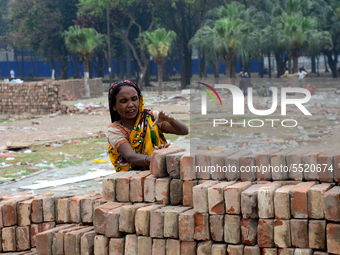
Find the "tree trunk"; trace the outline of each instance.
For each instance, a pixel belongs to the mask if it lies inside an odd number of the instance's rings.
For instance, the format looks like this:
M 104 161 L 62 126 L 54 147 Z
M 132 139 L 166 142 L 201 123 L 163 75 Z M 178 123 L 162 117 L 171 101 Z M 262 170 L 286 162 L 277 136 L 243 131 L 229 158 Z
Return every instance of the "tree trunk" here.
M 291 56 L 289 56 L 288 59 L 288 70 L 290 74 L 295 72 L 294 71 L 293 69 L 292 71 L 291 64 Z
M 89 67 L 88 65 L 89 71 L 89 79 L 92 79 L 93 77 L 93 70 L 92 66 L 93 64 L 91 59 L 89 62 Z
M 268 77 L 271 78 L 271 57 L 270 59 L 271 55 L 269 51 L 267 54 L 268 58 Z
M 313 74 L 317 73 L 316 70 L 316 65 L 315 56 L 313 53 L 311 56 L 311 64 L 312 68 L 311 73 L 315 73 Z
M 169 78 L 170 80 L 169 75 L 166 69 L 166 59 L 165 61 L 162 65 L 163 73 L 163 80 L 169 80 Z
M 327 65 L 326 56 L 326 54 L 324 54 L 324 60 L 325 72 L 329 72 Z
M 293 73 L 297 73 L 298 71 L 298 57 L 297 56 L 293 56 Z
M 49 57 L 50 61 L 51 68 L 52 70 L 51 69 L 52 74 L 54 69 L 55 78 L 57 81 L 58 77 L 58 74 L 57 76 L 55 65 L 53 56 L 51 56 Z
M 198 47 L 198 71 L 199 77 L 201 80 L 202 76 L 202 72 L 201 57 L 201 47 Z
M 259 67 L 259 74 L 260 78 L 263 78 L 263 54 L 260 54 L 260 57 L 258 61 Z
M 227 84 L 230 84 L 230 75 L 231 77 L 230 69 L 231 63 L 230 59 L 226 58 L 225 59 L 225 66 L 226 80 Z
M 89 62 L 88 60 L 84 60 L 83 62 L 84 68 L 84 80 L 85 94 L 85 98 L 90 98 L 90 94 L 89 77 Z
M 39 74 L 37 62 L 37 57 L 35 52 L 34 51 L 34 55 L 35 69 L 35 76 L 38 77 L 39 77 Z
M 236 78 L 236 58 L 237 57 L 233 56 L 232 61 L 232 67 L 231 74 L 231 78 L 234 79 Z
M 120 79 L 124 79 L 124 62 L 122 59 L 119 64 L 120 64 L 120 75 L 119 73 Z
M 162 85 L 163 75 L 163 71 L 162 64 L 161 63 L 157 63 L 158 79 L 158 91 L 159 95 L 162 95 Z
M 333 60 L 332 53 L 333 52 L 328 52 L 326 53 L 327 57 L 329 66 L 332 72 L 332 76 L 333 78 L 337 78 L 338 77 L 337 68 L 337 58 L 338 56 L 336 51 L 334 54 L 334 58 Z
M 131 78 L 132 74 L 131 73 L 131 51 L 128 44 L 126 44 L 126 57 L 127 71 L 126 75 L 127 79 Z
M 68 61 L 67 56 L 63 55 L 61 55 L 58 60 L 59 60 L 60 66 L 61 75 L 61 79 L 67 79 L 68 77 L 67 71 L 68 69 Z
M 22 77 L 25 77 L 25 69 L 24 62 L 25 64 L 24 59 L 24 51 L 25 50 L 21 49 L 21 55 L 22 69 Z
M 215 79 L 218 79 L 219 77 L 219 66 L 220 66 L 218 61 L 213 61 L 212 64 L 214 76 Z
M 14 46 L 14 55 L 16 63 L 17 71 L 17 72 L 16 76 L 19 77 L 20 77 L 20 72 L 18 60 L 17 56 L 18 54 L 17 50 Z
M 8 55 L 8 53 L 6 50 L 6 59 L 8 70 L 9 74 L 8 72 L 10 78 L 10 69 L 11 71 L 10 66 Z

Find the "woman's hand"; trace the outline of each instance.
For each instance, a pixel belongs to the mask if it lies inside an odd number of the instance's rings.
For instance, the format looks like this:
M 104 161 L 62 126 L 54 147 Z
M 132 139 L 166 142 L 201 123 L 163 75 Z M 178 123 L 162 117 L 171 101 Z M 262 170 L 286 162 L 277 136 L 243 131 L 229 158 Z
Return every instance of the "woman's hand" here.
M 164 149 L 169 147 L 170 145 L 170 143 L 168 143 L 164 145 L 162 144 L 159 146 L 155 146 L 155 150 Z
M 160 111 L 158 117 L 155 121 L 152 126 L 158 125 L 157 124 L 165 121 L 166 122 L 170 122 L 175 119 L 176 118 L 174 118 L 170 115 L 169 114 L 162 111 Z

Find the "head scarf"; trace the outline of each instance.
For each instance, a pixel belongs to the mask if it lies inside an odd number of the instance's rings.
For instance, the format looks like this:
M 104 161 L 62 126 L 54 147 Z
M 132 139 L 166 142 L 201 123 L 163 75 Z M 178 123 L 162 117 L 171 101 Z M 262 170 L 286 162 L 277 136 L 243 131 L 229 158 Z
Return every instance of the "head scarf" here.
M 134 82 L 127 80 L 122 80 L 115 82 L 109 90 L 108 94 L 111 119 L 111 126 L 120 129 L 125 135 L 127 140 L 136 153 L 147 155 L 152 155 L 155 146 L 158 146 L 162 144 L 166 144 L 167 142 L 163 134 L 159 129 L 159 128 L 156 124 L 153 128 L 152 125 L 155 120 L 153 115 L 151 111 L 144 108 L 144 100 L 143 96 L 138 87 Z M 130 86 L 135 88 L 139 96 L 139 109 L 135 124 L 132 131 L 130 132 L 122 125 L 117 122 L 118 118 L 118 113 L 113 110 L 114 98 L 114 94 L 117 89 L 122 86 Z M 118 153 L 116 149 L 109 145 L 109 153 L 110 159 L 115 168 L 117 172 L 121 171 L 140 170 L 144 170 L 148 167 L 144 167 L 136 166 L 132 165 L 128 162 Z

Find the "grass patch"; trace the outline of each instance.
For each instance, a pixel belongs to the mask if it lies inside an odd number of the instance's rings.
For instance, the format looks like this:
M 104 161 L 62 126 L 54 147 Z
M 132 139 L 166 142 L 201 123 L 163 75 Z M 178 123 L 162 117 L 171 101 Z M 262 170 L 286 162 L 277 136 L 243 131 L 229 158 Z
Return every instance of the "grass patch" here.
M 4 157 L 0 157 L 0 166 L 2 162 L 8 163 L 12 161 L 16 161 L 24 163 L 24 165 L 17 165 L 17 163 L 13 163 L 12 166 L 0 168 L 0 177 L 16 177 L 29 174 L 35 171 L 26 172 L 27 168 L 36 167 L 40 170 L 49 168 L 52 164 L 59 168 L 82 163 L 84 161 L 96 159 L 101 154 L 108 150 L 108 146 L 106 137 L 101 139 L 79 139 L 80 144 L 67 143 L 63 143 L 62 146 L 53 146 L 47 147 L 42 145 L 34 147 L 34 152 L 30 153 L 16 152 L 10 153 L 15 156 L 13 160 L 8 160 Z M 35 166 L 40 163 L 47 166 Z

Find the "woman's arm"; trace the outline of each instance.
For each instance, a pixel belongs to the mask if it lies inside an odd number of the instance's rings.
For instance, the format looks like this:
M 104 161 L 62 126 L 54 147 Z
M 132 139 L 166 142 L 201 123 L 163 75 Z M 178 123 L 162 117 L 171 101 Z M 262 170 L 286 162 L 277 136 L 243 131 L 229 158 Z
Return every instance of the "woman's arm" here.
M 186 124 L 181 121 L 174 118 L 168 114 L 162 111 L 160 111 L 158 115 L 158 117 L 155 121 L 152 126 L 154 126 L 159 123 L 164 122 L 161 127 L 161 131 L 168 133 L 179 135 L 187 135 L 188 133 L 188 128 Z
M 119 154 L 121 154 L 123 158 L 127 160 L 130 164 L 140 166 L 146 166 L 150 165 L 151 157 L 152 156 L 141 154 L 139 154 L 135 152 L 129 143 L 123 143 L 123 144 L 119 146 L 118 150 L 117 150 Z

